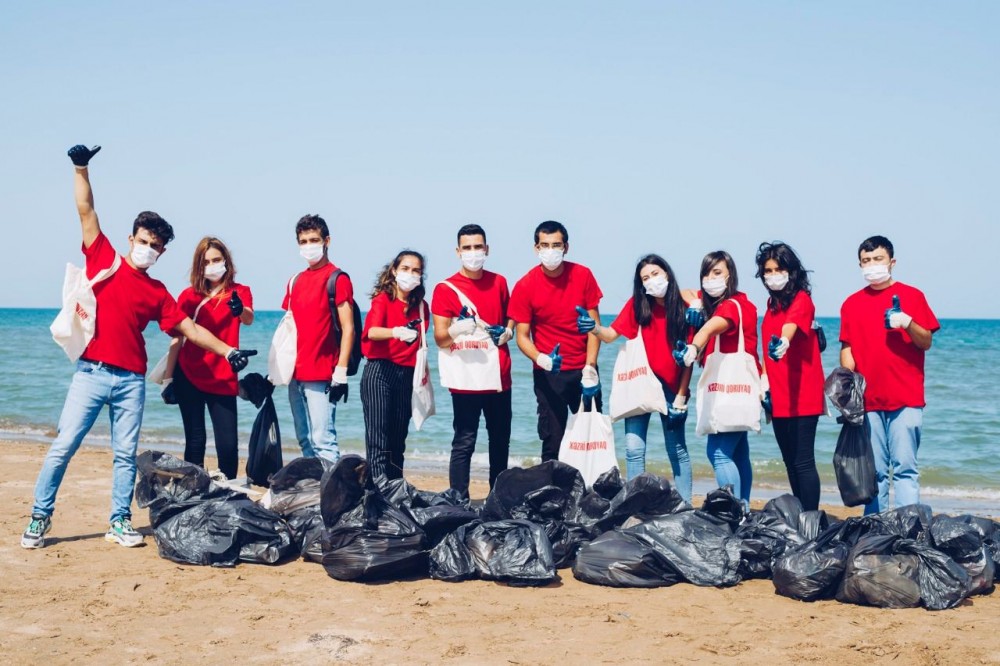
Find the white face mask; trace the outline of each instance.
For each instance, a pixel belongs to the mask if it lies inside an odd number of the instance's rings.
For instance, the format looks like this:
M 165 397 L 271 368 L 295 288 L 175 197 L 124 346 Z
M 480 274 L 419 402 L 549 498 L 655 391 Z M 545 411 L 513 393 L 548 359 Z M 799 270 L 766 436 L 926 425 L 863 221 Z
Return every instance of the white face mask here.
M 155 264 L 160 254 L 150 246 L 139 244 L 134 242 L 131 257 L 132 261 L 137 268 L 142 269 L 147 269 Z
M 544 249 L 537 252 L 538 257 L 543 267 L 549 270 L 555 270 L 563 263 L 564 251 L 561 249 L 551 249 Z
M 768 289 L 772 291 L 781 291 L 787 284 L 789 280 L 789 274 L 785 271 L 764 275 L 764 282 Z
M 405 272 L 397 272 L 395 279 L 396 283 L 402 291 L 408 293 L 417 287 L 421 281 L 421 277 L 413 273 Z
M 725 293 L 727 284 L 727 278 L 721 277 L 716 278 L 706 278 L 702 280 L 702 288 L 705 293 L 711 297 L 715 298 Z
M 884 264 L 874 264 L 862 268 L 862 273 L 865 280 L 870 284 L 875 285 L 879 285 L 889 280 L 891 276 L 889 266 Z
M 651 277 L 644 283 L 644 287 L 646 294 L 655 298 L 661 298 L 665 296 L 669 283 L 668 279 L 663 275 L 656 275 Z
M 482 250 L 474 250 L 472 251 L 461 252 L 461 262 L 464 268 L 474 272 L 482 269 L 486 260 L 486 253 Z
M 307 243 L 309 244 L 300 245 L 299 248 L 300 255 L 311 265 L 318 263 L 322 259 L 324 252 L 324 244 L 320 243 Z
M 211 282 L 217 282 L 226 274 L 226 266 L 225 261 L 211 264 L 204 268 L 204 278 Z

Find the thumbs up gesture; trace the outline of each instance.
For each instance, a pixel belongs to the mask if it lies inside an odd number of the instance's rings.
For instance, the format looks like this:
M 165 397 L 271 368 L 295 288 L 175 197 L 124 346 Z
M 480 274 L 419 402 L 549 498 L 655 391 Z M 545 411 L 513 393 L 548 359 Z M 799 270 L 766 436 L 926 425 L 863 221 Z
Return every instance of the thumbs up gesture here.
M 594 318 L 591 317 L 586 309 L 581 306 L 576 306 L 575 309 L 578 315 L 577 320 L 578 333 L 585 334 L 595 330 L 596 326 L 596 322 Z
M 900 299 L 898 295 L 893 295 L 892 300 L 892 307 L 885 311 L 884 320 L 885 329 L 907 329 L 912 321 L 911 316 L 902 311 L 900 303 Z

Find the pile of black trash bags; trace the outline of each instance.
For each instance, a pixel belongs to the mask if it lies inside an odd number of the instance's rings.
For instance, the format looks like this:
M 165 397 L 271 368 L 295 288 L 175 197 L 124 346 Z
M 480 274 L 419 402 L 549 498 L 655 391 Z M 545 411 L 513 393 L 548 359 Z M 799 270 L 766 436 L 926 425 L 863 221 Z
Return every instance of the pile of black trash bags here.
M 879 514 L 840 521 L 820 511 L 804 511 L 797 499 L 788 494 L 770 501 L 761 511 L 746 512 L 728 487 L 710 492 L 699 510 L 684 501 L 666 479 L 646 473 L 624 483 L 615 467 L 587 489 L 577 469 L 556 461 L 503 472 L 482 507 L 475 508 L 457 493 L 420 491 L 404 480 L 370 479 L 364 458 L 346 455 L 335 465 L 318 458 L 298 458 L 271 475 L 269 492 L 260 503 L 212 481 L 202 469 L 161 452 L 145 452 L 139 458 L 138 502 L 148 508 L 160 556 L 180 563 L 232 566 L 241 561 L 273 564 L 298 556 L 321 564 L 333 579 L 354 581 L 380 581 L 429 576 L 442 581 L 493 580 L 516 586 L 541 586 L 556 580 L 558 568 L 572 567 L 573 575 L 587 583 L 618 587 L 659 587 L 685 582 L 701 586 L 727 587 L 751 578 L 771 578 L 778 594 L 805 601 L 834 598 L 843 602 L 894 608 L 923 606 L 929 609 L 952 608 L 968 596 L 992 592 L 995 568 L 1000 565 L 1000 524 L 978 516 L 932 516 L 929 507 L 918 504 Z

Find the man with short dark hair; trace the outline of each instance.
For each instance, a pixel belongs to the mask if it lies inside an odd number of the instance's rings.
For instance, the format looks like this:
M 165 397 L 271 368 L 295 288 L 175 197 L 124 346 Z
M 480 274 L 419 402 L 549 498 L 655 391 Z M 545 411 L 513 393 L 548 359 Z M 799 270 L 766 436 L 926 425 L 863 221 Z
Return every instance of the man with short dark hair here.
M 50 526 L 57 493 L 70 461 L 106 404 L 109 408 L 111 427 L 111 447 L 114 455 L 111 514 L 105 539 L 129 548 L 143 544 L 143 536 L 131 526 L 131 507 L 136 471 L 136 455 L 145 397 L 146 350 L 142 333 L 149 321 L 157 321 L 162 331 L 180 334 L 192 343 L 226 357 L 236 373 L 247 365 L 247 358 L 257 352 L 233 349 L 185 316 L 162 283 L 149 277 L 147 272 L 174 237 L 172 226 L 157 214 L 148 211 L 138 214 L 129 237 L 130 251 L 112 273 L 93 287 L 97 304 L 94 336 L 81 355 L 58 423 L 58 433 L 47 454 L 37 480 L 31 519 L 20 541 L 23 548 L 41 548 Z M 89 179 L 88 161 L 101 149 L 76 145 L 68 153 L 75 167 L 74 191 L 81 224 L 87 277 L 93 280 L 98 273 L 114 265 L 118 255 L 100 227 Z
M 318 215 L 305 215 L 297 222 L 295 231 L 300 254 L 309 266 L 290 280 L 281 308 L 292 312 L 296 328 L 296 355 L 294 373 L 288 388 L 290 403 L 296 435 L 304 457 L 321 457 L 336 463 L 340 455 L 335 425 L 336 403 L 342 400 L 346 403 L 348 391 L 347 368 L 355 336 L 353 312 L 353 286 L 348 274 L 341 272 L 335 282 L 335 307 L 341 335 L 338 342 L 327 283 L 338 268 L 329 259 L 330 234 L 326 221 Z
M 586 402 L 596 398 L 597 410 L 601 409 L 600 388 L 597 361 L 600 342 L 596 336 L 581 336 L 578 331 L 576 306 L 582 306 L 595 321 L 599 321 L 598 305 L 603 295 L 591 271 L 580 264 L 563 261 L 569 250 L 568 233 L 564 225 L 556 221 L 544 221 L 534 231 L 535 251 L 541 263 L 516 282 L 507 315 L 516 322 L 517 343 L 521 351 L 534 362 L 533 380 L 538 409 L 538 433 L 542 442 L 541 461 L 557 459 L 570 412 L 577 413 L 582 397 Z
M 456 253 L 461 263 L 459 271 L 434 287 L 432 302 L 435 341 L 441 349 L 438 367 L 442 382 L 451 392 L 454 414 L 453 422 L 454 432 L 449 470 L 450 487 L 468 499 L 471 458 L 476 446 L 480 415 L 484 415 L 489 441 L 489 481 L 491 489 L 499 473 L 507 469 L 512 416 L 511 397 L 511 359 L 508 343 L 513 336 L 513 322 L 507 315 L 509 293 L 506 278 L 483 268 L 489 252 L 485 231 L 477 224 L 468 224 L 458 230 Z
M 940 325 L 921 291 L 897 281 L 891 275 L 896 262 L 892 243 L 884 236 L 873 236 L 862 242 L 858 251 L 859 263 L 868 286 L 848 297 L 841 307 L 841 365 L 864 376 L 866 381 L 865 402 L 866 424 L 869 429 L 876 466 L 878 494 L 865 508 L 866 515 L 889 509 L 889 487 L 891 478 L 895 489 L 896 506 L 919 503 L 919 476 L 917 458 L 922 426 L 922 410 L 925 405 L 924 386 L 924 358 Z

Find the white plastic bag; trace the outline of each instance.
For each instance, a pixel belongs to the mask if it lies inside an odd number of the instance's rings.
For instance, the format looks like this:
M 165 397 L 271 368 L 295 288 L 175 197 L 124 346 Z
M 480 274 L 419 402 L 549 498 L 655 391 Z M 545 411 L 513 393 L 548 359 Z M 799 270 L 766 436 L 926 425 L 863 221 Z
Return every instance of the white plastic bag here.
M 737 301 L 737 308 L 739 313 L 738 348 L 734 353 L 721 353 L 721 340 L 716 337 L 716 349 L 708 358 L 697 387 L 697 420 L 696 435 L 702 435 L 729 432 L 760 431 L 761 396 L 759 371 L 752 355 L 746 352 L 742 321 L 742 311 Z
M 642 336 L 642 330 L 640 326 L 637 336 L 633 340 L 628 340 L 618 354 L 614 368 L 609 413 L 613 422 L 629 417 L 654 412 L 667 414 L 667 404 L 663 389 L 659 380 L 654 374 L 649 364 Z
M 411 414 L 416 430 L 420 430 L 426 419 L 435 414 L 435 407 L 432 382 L 430 376 L 428 357 L 428 350 L 424 326 L 420 326 L 420 346 L 417 351 L 412 387 Z M 425 307 L 425 322 L 429 315 Z
M 294 377 L 297 353 L 297 330 L 291 309 L 290 295 L 296 277 L 293 277 L 289 282 L 288 288 L 289 300 L 289 308 L 279 323 L 274 333 L 268 355 L 268 380 L 276 386 L 288 385 Z
M 472 334 L 459 336 L 448 349 L 438 349 L 438 367 L 442 386 L 446 388 L 473 391 L 502 391 L 502 383 L 500 365 L 499 350 L 488 333 L 484 329 L 484 323 L 475 315 L 477 325 Z M 468 307 L 471 312 L 475 313 L 475 306 L 462 292 L 446 280 L 442 282 L 456 292 L 462 305 Z
M 71 361 L 76 362 L 81 356 L 94 337 L 97 308 L 97 303 L 93 288 L 97 283 L 108 278 L 116 272 L 121 262 L 121 257 L 116 253 L 111 266 L 98 272 L 93 279 L 88 279 L 84 268 L 67 263 L 62 294 L 62 308 L 50 326 L 50 331 L 55 342 L 62 347 Z
M 618 464 L 615 448 L 614 433 L 610 418 L 596 410 L 585 412 L 582 401 L 577 413 L 569 416 L 565 433 L 560 446 L 558 460 L 574 467 L 580 471 L 586 485 L 590 487 L 599 476 Z

